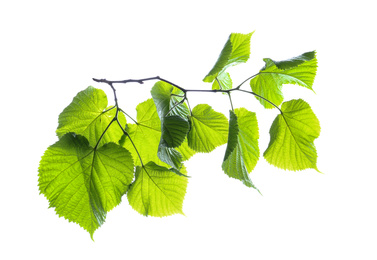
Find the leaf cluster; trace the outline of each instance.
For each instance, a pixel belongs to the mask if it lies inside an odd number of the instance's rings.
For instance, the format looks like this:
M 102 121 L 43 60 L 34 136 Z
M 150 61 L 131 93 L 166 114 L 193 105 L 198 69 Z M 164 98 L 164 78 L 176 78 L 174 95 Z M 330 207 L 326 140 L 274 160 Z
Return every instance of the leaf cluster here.
M 234 109 L 231 97 L 232 91 L 240 91 L 253 95 L 267 109 L 276 108 L 279 112 L 270 129 L 270 143 L 262 155 L 270 164 L 283 169 L 296 171 L 311 168 L 317 170 L 317 155 L 314 141 L 320 134 L 320 123 L 307 102 L 300 99 L 283 102 L 282 85 L 287 84 L 296 84 L 312 90 L 317 67 L 316 52 L 308 52 L 288 60 L 278 61 L 266 58 L 264 67 L 256 74 L 235 87 L 227 68 L 248 61 L 250 54 L 250 40 L 253 33 L 247 34 L 231 33 L 214 66 L 202 81 L 213 84 L 211 90 L 188 90 L 159 77 L 134 80 L 115 81 L 99 80 L 94 81 L 108 84 L 113 89 L 115 105 L 110 106 L 103 90 L 91 86 L 77 94 L 59 116 L 59 123 L 56 132 L 59 140 L 48 148 L 40 161 L 39 174 L 39 189 L 46 197 L 58 215 L 78 224 L 90 233 L 92 239 L 94 231 L 104 223 L 107 213 L 121 202 L 122 198 L 125 194 L 131 207 L 142 215 L 161 217 L 179 213 L 183 214 L 182 207 L 188 182 L 187 172 L 184 163 L 197 153 L 209 153 L 217 147 L 227 144 L 221 168 L 229 177 L 240 180 L 244 185 L 257 189 L 250 178 L 250 173 L 255 167 L 260 157 L 258 120 L 255 113 L 241 107 Z M 134 120 L 122 109 L 118 106 L 114 84 L 134 82 L 143 83 L 149 80 L 158 80 L 151 89 L 151 97 L 136 107 L 137 116 Z M 215 110 L 208 104 L 200 104 L 191 109 L 188 100 L 188 93 L 193 91 L 202 92 L 220 92 L 228 95 L 230 103 L 229 117 Z M 249 80 L 250 90 L 245 90 L 240 87 Z M 132 122 L 126 121 L 128 116 Z

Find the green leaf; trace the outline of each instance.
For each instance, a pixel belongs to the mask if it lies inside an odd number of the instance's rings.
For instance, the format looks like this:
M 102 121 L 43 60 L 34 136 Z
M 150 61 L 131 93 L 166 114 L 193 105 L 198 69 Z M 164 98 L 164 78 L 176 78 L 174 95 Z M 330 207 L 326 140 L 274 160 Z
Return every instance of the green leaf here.
M 192 157 L 196 152 L 192 149 L 189 147 L 187 137 L 186 138 L 182 144 L 182 145 L 175 149 L 181 154 L 182 158 L 182 161 L 186 161 Z
M 226 117 L 222 114 L 213 110 L 209 105 L 205 104 L 198 104 L 192 111 L 192 115 L 190 118 L 191 123 L 191 127 L 190 131 L 188 135 L 188 143 L 189 147 L 198 152 L 204 152 L 208 153 L 214 150 L 218 146 L 225 144 L 227 142 L 228 132 L 228 121 Z
M 255 166 L 259 157 L 258 138 L 259 140 L 258 126 L 255 113 L 250 112 L 244 108 L 240 108 L 230 112 L 228 142 L 222 166 L 222 168 L 227 175 L 233 178 L 241 180 L 246 186 L 256 188 L 250 179 L 249 174 Z
M 282 91 L 282 84 L 296 84 L 312 90 L 312 87 L 316 73 L 317 67 L 317 61 L 315 51 L 311 52 L 308 52 L 288 60 L 280 61 L 273 61 L 272 59 L 264 58 L 265 66 L 260 71 L 258 75 L 251 79 L 250 84 L 252 90 L 257 94 L 269 100 L 278 106 L 282 103 L 284 99 Z M 256 97 L 265 108 L 275 108 L 270 103 L 260 98 Z
M 157 113 L 155 105 L 152 99 L 149 99 L 137 105 L 136 109 L 137 113 L 137 124 L 127 124 L 128 132 L 141 157 L 143 162 L 147 162 L 152 161 L 160 165 L 165 164 L 158 158 L 157 153 L 161 135 L 161 125 L 160 120 Z M 139 158 L 136 151 L 133 146 L 129 138 L 125 137 L 124 140 L 124 144 L 122 144 L 126 149 L 130 151 L 134 159 L 135 165 L 141 165 Z
M 164 146 L 172 148 L 180 146 L 183 142 L 184 141 L 189 130 L 189 125 L 188 121 L 179 116 L 174 115 L 172 116 L 168 116 L 164 118 L 164 122 L 162 130 L 162 134 L 161 139 L 165 142 Z
M 229 37 L 221 52 L 219 57 L 213 68 L 211 70 L 202 81 L 206 82 L 212 82 L 219 75 L 223 72 L 229 67 L 241 63 L 245 63 L 249 59 L 250 53 L 250 39 L 253 33 L 253 32 L 248 34 L 232 33 Z
M 230 73 L 225 72 L 223 73 L 221 73 L 217 78 L 217 80 L 214 80 L 212 85 L 212 89 L 215 90 L 227 90 L 232 88 L 232 80 L 229 74 Z M 219 84 L 220 82 L 220 86 Z M 225 92 L 224 94 L 226 94 Z
M 158 148 L 157 156 L 158 156 L 160 160 L 172 167 L 176 168 L 177 169 L 181 168 L 183 160 L 183 156 L 178 151 L 173 148 L 167 147 L 162 144 L 161 145 L 161 141 L 160 144 Z
M 183 215 L 182 207 L 188 181 L 187 177 L 177 175 L 174 171 L 168 169 L 168 168 L 159 166 L 152 162 L 151 162 L 143 167 L 139 166 L 136 168 L 135 179 L 128 192 L 127 195 L 129 202 L 133 209 L 134 209 L 142 215 L 160 217 L 167 216 L 179 213 Z
M 161 121 L 161 137 L 157 153 L 160 160 L 176 168 L 180 168 L 183 157 L 178 151 L 172 148 L 182 145 L 181 144 L 185 141 L 187 133 L 189 129 L 189 124 L 187 118 L 189 114 L 189 111 L 185 104 L 181 103 L 182 99 L 183 98 L 178 96 L 183 94 L 180 90 L 173 87 L 172 85 L 162 81 L 158 81 L 153 87 L 151 91 L 152 97 L 155 104 L 158 115 Z
M 151 90 L 151 94 L 155 103 L 158 115 L 162 122 L 164 117 L 166 117 L 169 111 L 169 115 L 175 115 L 180 116 L 185 119 L 189 114 L 189 110 L 185 104 L 181 104 L 177 105 L 182 100 L 183 92 L 172 85 L 162 81 L 157 81 Z
M 228 139 L 227 146 L 224 158 L 224 161 L 226 161 L 230 155 L 238 145 L 238 135 L 239 129 L 237 119 L 237 117 L 234 111 L 230 110 L 229 124 Z
M 41 193 L 44 194 L 49 201 L 50 207 L 54 207 L 58 215 L 63 217 L 78 224 L 90 233 L 92 238 L 95 230 L 104 223 L 107 212 L 111 210 L 121 202 L 121 198 L 126 192 L 133 179 L 134 166 L 131 154 L 125 148 L 113 143 L 106 144 L 95 150 L 90 145 L 85 137 L 69 133 L 61 138 L 58 142 L 48 148 L 42 158 L 39 167 L 39 188 Z
M 259 131 L 257 119 L 255 113 L 249 111 L 244 108 L 239 108 L 235 110 L 237 116 L 239 129 L 238 136 L 239 145 L 243 153 L 242 154 L 244 162 L 249 173 L 254 169 L 256 165 L 260 155 L 259 144 L 258 145 L 259 135 Z
M 115 117 L 116 109 L 107 110 L 108 103 L 106 95 L 101 89 L 97 89 L 90 86 L 76 95 L 73 100 L 63 111 L 59 116 L 59 124 L 56 132 L 59 138 L 60 138 L 67 133 L 72 132 L 85 137 L 88 139 L 90 145 L 94 147 L 102 134 L 114 117 Z M 123 134 L 123 132 L 117 124 L 113 124 L 108 128 L 99 145 L 100 146 L 106 143 L 113 142 L 118 142 Z M 123 113 L 119 112 L 118 115 L 119 120 L 122 125 L 126 125 L 126 119 Z
M 320 135 L 320 125 L 318 120 L 309 105 L 304 101 L 300 99 L 298 100 L 293 100 L 283 103 L 281 110 L 283 113 L 278 115 L 271 126 L 270 133 L 270 143 L 264 154 L 265 159 L 271 164 L 283 169 L 296 171 L 311 168 L 318 170 L 316 165 L 317 159 L 317 153 L 313 142 Z
M 185 103 L 181 103 L 182 100 L 184 95 L 182 91 L 177 88 L 173 87 L 171 91 L 171 95 L 169 104 L 169 108 L 171 109 L 170 115 L 176 115 L 181 117 L 185 119 L 190 115 L 190 113 L 189 109 Z M 171 85 L 166 86 L 165 84 L 165 88 L 170 88 L 173 86 Z
M 128 132 L 140 155 L 144 163 L 145 162 L 152 161 L 161 166 L 170 167 L 170 165 L 160 160 L 157 154 L 161 136 L 161 123 L 153 99 L 149 99 L 139 104 L 136 108 L 137 114 L 137 124 L 127 124 Z M 195 152 L 187 146 L 187 137 L 181 145 L 176 149 L 181 155 L 177 155 L 180 160 L 176 161 L 177 167 L 178 169 L 181 162 L 189 159 Z M 131 152 L 135 162 L 135 165 L 141 165 L 139 158 L 129 138 L 124 138 L 124 142 L 122 145 Z M 174 164 L 172 156 L 175 155 L 166 155 L 164 160 Z M 167 150 L 176 150 L 174 149 L 170 148 Z M 163 156 L 163 151 L 161 156 Z M 169 151 L 166 151 L 167 154 Z

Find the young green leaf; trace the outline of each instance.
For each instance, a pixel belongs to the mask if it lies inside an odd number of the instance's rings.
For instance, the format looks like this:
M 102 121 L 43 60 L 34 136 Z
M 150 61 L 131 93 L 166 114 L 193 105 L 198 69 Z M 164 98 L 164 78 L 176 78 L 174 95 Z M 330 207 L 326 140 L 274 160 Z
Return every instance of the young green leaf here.
M 160 165 L 166 165 L 158 158 L 157 153 L 161 135 L 161 125 L 153 99 L 149 99 L 137 105 L 136 109 L 137 113 L 137 124 L 127 124 L 128 132 L 130 137 L 137 149 L 141 157 L 143 162 L 147 162 L 152 161 Z M 125 137 L 123 145 L 126 149 L 130 151 L 134 159 L 135 165 L 141 165 L 140 159 L 129 138 Z
M 260 71 L 258 75 L 251 79 L 250 84 L 252 90 L 257 94 L 269 100 L 278 106 L 282 103 L 284 99 L 282 91 L 282 84 L 296 84 L 312 90 L 312 87 L 316 73 L 317 65 L 316 53 L 314 52 L 308 52 L 288 60 L 280 61 L 274 61 L 268 58 L 264 58 L 265 66 Z M 265 108 L 275 108 L 270 103 L 260 98 L 256 97 Z
M 316 165 L 317 157 L 316 149 L 313 142 L 320 135 L 320 125 L 318 120 L 309 105 L 304 101 L 300 99 L 298 100 L 293 100 L 283 103 L 282 108 L 281 107 L 282 113 L 277 116 L 272 125 L 270 131 L 270 143 L 264 154 L 265 159 L 271 164 L 283 169 L 296 171 L 311 168 L 318 170 Z
M 179 213 L 183 215 L 182 207 L 188 181 L 188 177 L 181 176 L 165 167 L 159 166 L 152 162 L 150 162 L 144 167 L 139 166 L 136 168 L 135 179 L 128 192 L 127 195 L 130 205 L 138 212 L 143 215 L 148 216 L 148 215 L 158 217 L 168 216 Z
M 229 67 L 241 63 L 245 63 L 249 59 L 250 53 L 250 39 L 253 33 L 253 32 L 248 34 L 232 33 L 229 37 L 220 54 L 217 61 L 214 66 L 211 70 L 202 81 L 206 82 L 213 82 L 217 76 L 221 74 Z
M 250 112 L 244 108 L 240 108 L 230 112 L 228 142 L 222 168 L 228 176 L 241 180 L 246 186 L 256 188 L 250 179 L 249 174 L 255 166 L 259 157 L 258 138 L 259 140 L 258 126 L 255 113 Z
M 212 88 L 214 90 L 227 90 L 232 88 L 232 80 L 229 74 L 230 73 L 225 72 L 223 73 L 222 73 L 213 81 Z M 220 82 L 220 86 L 219 84 Z M 226 94 L 225 92 L 224 94 Z
M 198 104 L 192 111 L 192 116 L 190 117 L 191 127 L 190 131 L 188 135 L 188 143 L 189 147 L 198 152 L 203 152 L 208 153 L 214 150 L 218 146 L 225 144 L 227 142 L 228 132 L 228 121 L 226 117 L 221 113 L 214 111 L 209 105 L 205 104 Z
M 92 148 L 85 137 L 68 133 L 57 142 L 48 148 L 42 158 L 39 168 L 39 186 L 40 192 L 46 196 L 50 203 L 50 207 L 54 207 L 58 215 L 63 217 L 78 224 L 90 233 L 91 237 L 96 229 L 104 223 L 107 212 L 111 210 L 121 202 L 121 198 L 126 192 L 133 179 L 134 166 L 131 154 L 125 148 L 113 143 L 109 143 L 104 145 L 97 149 Z
M 115 117 L 116 109 L 107 110 L 108 101 L 106 95 L 103 90 L 94 88 L 90 86 L 76 95 L 73 100 L 63 111 L 59 116 L 59 124 L 56 133 L 60 139 L 65 134 L 71 132 L 81 135 L 87 138 L 90 145 L 94 147 L 102 134 L 114 117 Z M 112 124 L 107 130 L 100 142 L 99 146 L 111 142 L 118 142 L 123 133 L 117 124 Z M 122 125 L 126 125 L 126 119 L 123 113 L 119 112 L 118 114 L 118 118 Z

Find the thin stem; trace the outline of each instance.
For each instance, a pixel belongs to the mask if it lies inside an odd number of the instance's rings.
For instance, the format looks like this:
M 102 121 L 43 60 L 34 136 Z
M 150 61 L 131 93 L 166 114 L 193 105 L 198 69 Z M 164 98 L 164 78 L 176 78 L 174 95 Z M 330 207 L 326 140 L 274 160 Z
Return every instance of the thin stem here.
M 136 147 L 133 141 L 128 133 L 122 126 L 118 119 L 116 119 L 117 122 L 123 133 L 128 137 L 131 142 L 131 143 L 133 146 L 138 156 L 142 167 L 144 167 L 144 165 L 140 155 L 137 148 Z
M 279 110 L 281 114 L 283 114 L 282 110 L 279 107 L 269 100 L 253 92 L 239 89 L 239 91 L 240 91 L 251 94 L 266 101 L 272 105 Z
M 139 124 L 139 123 L 124 111 L 123 110 L 119 108 L 119 110 L 132 120 L 135 124 Z
M 182 96 L 177 94 L 171 94 L 171 96 L 176 96 L 177 97 L 184 98 L 186 96 Z
M 115 106 L 112 107 L 102 112 L 102 114 L 103 114 L 117 107 Z
M 107 126 L 104 131 L 101 135 L 96 144 L 94 148 L 95 151 L 97 149 L 100 142 L 106 132 L 111 125 L 115 120 L 117 120 L 115 116 Z
M 97 79 L 93 78 L 94 81 L 101 83 L 105 83 L 109 84 L 116 83 L 126 83 L 135 82 L 141 84 L 143 84 L 145 80 L 146 81 L 159 79 L 158 75 L 157 77 L 153 77 L 141 79 L 132 79 L 117 81 L 111 81 L 104 79 Z
M 111 82 L 107 84 L 112 88 L 114 95 L 115 106 L 118 108 L 118 102 L 116 92 L 116 90 Z M 117 112 L 118 114 L 118 110 L 117 108 Z
M 245 80 L 239 85 L 238 85 L 235 89 L 239 90 L 237 89 L 241 89 L 240 88 L 244 83 L 253 78 L 257 76 L 258 75 L 260 74 L 258 73 L 250 77 Z
M 175 103 L 173 107 L 171 108 L 170 109 L 166 114 L 165 117 L 175 108 L 179 105 L 183 103 L 184 102 L 186 98 L 184 98 L 180 101 Z
M 229 92 L 227 93 L 230 101 L 232 111 L 234 111 L 232 100 L 231 95 L 231 93 Z
M 169 81 L 158 76 L 154 77 L 147 78 L 141 79 L 132 79 L 117 81 L 111 81 L 104 79 L 97 79 L 93 78 L 94 81 L 103 83 L 107 83 L 113 90 L 117 109 L 118 107 L 116 93 L 115 89 L 113 86 L 114 83 L 123 83 L 136 82 L 142 84 L 146 81 L 153 80 L 160 80 L 169 84 L 181 90 L 185 94 L 185 98 L 184 99 L 188 101 L 186 94 L 188 92 L 203 92 L 218 93 L 216 92 L 228 93 L 228 94 L 232 91 L 240 91 L 248 93 L 256 96 L 268 102 L 278 109 L 279 109 L 280 113 L 282 113 L 282 112 L 279 107 L 274 104 L 274 103 L 263 97 L 253 92 L 242 90 L 240 88 L 244 83 L 260 74 L 260 72 L 249 77 L 240 84 L 235 88 L 230 89 L 226 90 L 222 89 L 204 90 L 200 89 L 185 89 Z M 220 82 L 218 82 L 220 87 L 221 88 Z M 190 111 L 191 113 L 191 109 L 190 107 Z M 217 77 L 216 80 L 218 80 Z
M 217 77 L 215 79 L 217 82 L 219 86 L 220 90 L 222 90 L 222 87 L 220 82 Z
M 185 93 L 187 92 L 187 90 L 173 83 L 158 76 L 156 78 L 169 84 L 179 89 Z
M 186 99 L 187 103 L 190 113 L 191 117 L 192 115 L 192 111 L 190 106 L 189 101 L 186 95 Z

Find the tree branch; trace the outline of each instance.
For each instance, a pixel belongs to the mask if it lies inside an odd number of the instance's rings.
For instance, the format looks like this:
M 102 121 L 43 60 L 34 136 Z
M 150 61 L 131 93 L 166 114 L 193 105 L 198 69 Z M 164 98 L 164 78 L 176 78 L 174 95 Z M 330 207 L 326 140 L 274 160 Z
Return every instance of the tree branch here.
M 117 101 L 115 89 L 112 84 L 118 83 L 122 83 L 124 84 L 134 82 L 141 84 L 144 84 L 145 81 L 155 80 L 159 80 L 167 83 L 179 89 L 183 92 L 184 92 L 184 97 L 183 101 L 188 99 L 187 98 L 186 93 L 189 92 L 201 92 L 218 93 L 216 92 L 226 93 L 229 95 L 231 91 L 240 91 L 251 94 L 260 98 L 266 101 L 272 105 L 279 110 L 282 115 L 282 112 L 280 108 L 272 102 L 269 100 L 251 91 L 246 91 L 239 88 L 246 82 L 251 79 L 260 74 L 261 73 L 257 73 L 250 77 L 245 80 L 235 88 L 224 90 L 225 89 L 214 89 L 210 90 L 200 89 L 186 89 L 179 86 L 178 85 L 171 82 L 158 76 L 141 79 L 132 79 L 116 81 L 111 81 L 104 79 L 97 79 L 93 78 L 94 81 L 101 83 L 107 83 L 113 89 L 116 105 L 117 108 Z M 220 88 L 221 88 L 220 81 L 219 84 Z

